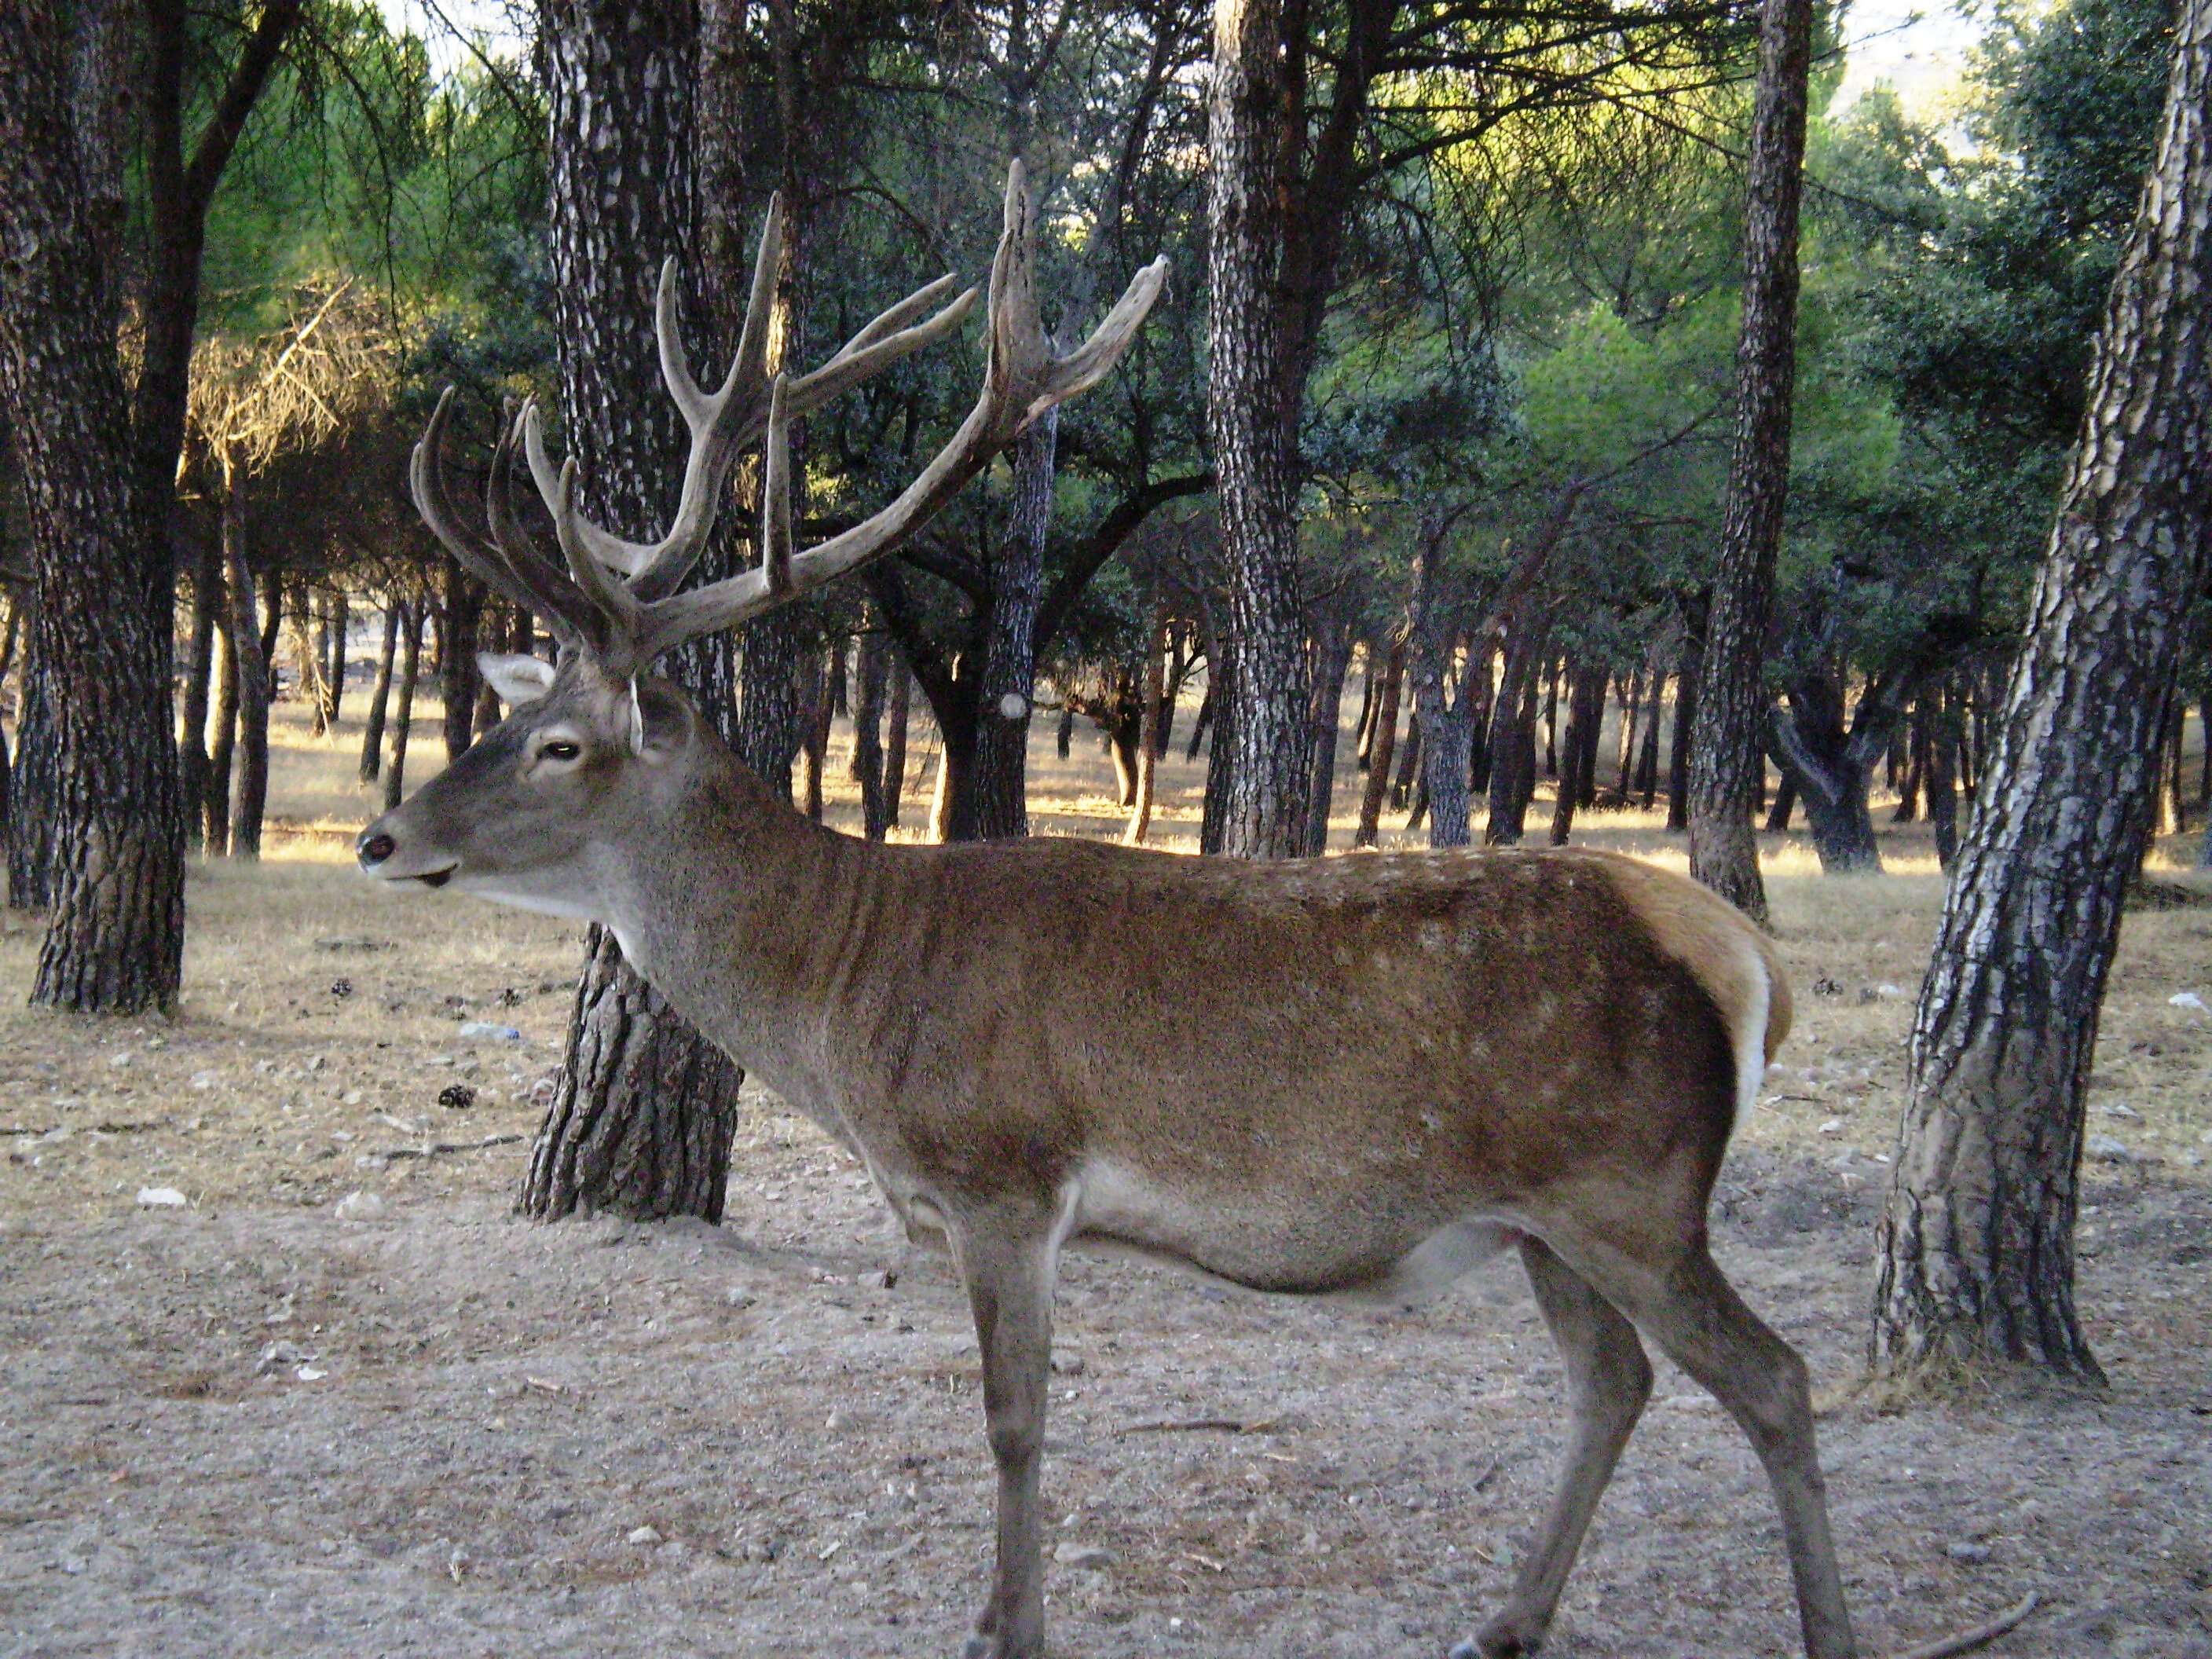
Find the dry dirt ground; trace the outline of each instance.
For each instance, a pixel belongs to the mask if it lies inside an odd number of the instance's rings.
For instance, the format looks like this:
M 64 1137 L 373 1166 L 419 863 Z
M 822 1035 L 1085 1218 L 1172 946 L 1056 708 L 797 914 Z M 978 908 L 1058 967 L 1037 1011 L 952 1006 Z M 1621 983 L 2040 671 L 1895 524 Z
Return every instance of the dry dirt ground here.
M 76 1024 L 23 1009 L 39 934 L 17 916 L 0 942 L 0 1655 L 885 1656 L 955 1652 L 987 1569 L 989 1490 L 971 1335 L 946 1267 L 898 1242 L 854 1163 L 763 1094 L 741 1131 L 726 1225 L 520 1224 L 506 1215 L 564 1019 L 576 942 L 564 927 L 434 895 L 380 896 L 345 870 L 339 828 L 359 822 L 345 757 L 285 728 L 276 783 L 291 830 L 261 867 L 196 871 L 186 1006 L 174 1024 Z M 2212 1257 L 2212 1015 L 2167 999 L 2212 990 L 2212 909 L 2186 906 L 2131 916 L 2099 1056 L 2091 1127 L 2119 1149 L 2087 1174 L 2082 1303 L 2112 1384 L 2100 1394 L 2021 1388 L 1889 1401 L 1856 1389 L 1871 1220 L 1897 1109 L 1903 1035 L 1941 893 L 1923 847 L 1899 835 L 1886 879 L 1823 881 L 1795 845 L 1769 849 L 1802 1021 L 1723 1177 L 1716 1249 L 1753 1302 L 1809 1355 L 1823 1389 L 1823 1452 L 1846 1575 L 1869 1651 L 1889 1652 L 2041 1591 L 2045 1607 L 1991 1653 L 2212 1659 L 2212 1399 L 2206 1264 Z M 1498 1601 L 1547 1495 L 1563 1427 L 1557 1365 L 1522 1284 L 1503 1262 L 1422 1312 L 1387 1317 L 1231 1297 L 1143 1267 L 1073 1258 L 1065 1272 L 1047 1484 L 1059 1527 L 1048 1590 L 1062 1658 L 1437 1656 Z M 1570 1587 L 1550 1652 L 1721 1659 L 1798 1651 L 1772 1509 L 1744 1440 L 1681 1376 L 1666 1369 Z M 1111 826 L 1095 755 L 1052 774 L 1059 827 Z M 1680 860 L 1647 819 L 1605 817 L 1595 839 Z M 1191 803 L 1195 769 L 1170 775 L 1170 811 Z

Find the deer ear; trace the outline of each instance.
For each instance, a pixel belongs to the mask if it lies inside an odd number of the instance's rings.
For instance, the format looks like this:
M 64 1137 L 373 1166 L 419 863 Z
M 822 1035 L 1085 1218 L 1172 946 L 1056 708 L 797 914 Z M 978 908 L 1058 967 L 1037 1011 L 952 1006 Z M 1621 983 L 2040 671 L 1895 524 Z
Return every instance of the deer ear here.
M 556 672 L 553 666 L 529 655 L 487 653 L 478 653 L 477 663 L 483 678 L 500 697 L 513 707 L 520 707 L 542 699 L 551 689 Z

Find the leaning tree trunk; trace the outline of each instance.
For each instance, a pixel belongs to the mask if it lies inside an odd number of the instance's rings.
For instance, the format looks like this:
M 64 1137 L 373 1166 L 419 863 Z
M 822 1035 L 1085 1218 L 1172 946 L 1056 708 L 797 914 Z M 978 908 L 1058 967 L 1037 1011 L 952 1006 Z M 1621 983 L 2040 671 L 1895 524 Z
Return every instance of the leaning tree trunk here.
M 1343 687 L 1348 676 L 1353 639 L 1352 625 L 1329 617 L 1322 621 L 1316 653 L 1315 706 L 1310 731 L 1310 773 L 1306 823 L 1302 850 L 1309 857 L 1326 854 L 1338 753 Z M 1164 633 L 1154 643 L 1164 655 Z M 1373 692 L 1372 672 L 1367 678 L 1370 696 Z M 1156 720 L 1148 720 L 1147 731 L 1158 725 Z
M 44 862 L 52 908 L 32 990 L 33 1002 L 82 1012 L 131 1012 L 173 1006 L 179 984 L 185 915 L 184 826 L 172 703 L 173 580 L 169 550 L 138 487 L 127 398 L 116 342 L 117 311 L 109 226 L 100 216 L 102 179 L 88 177 L 72 120 L 69 9 L 46 0 L 15 0 L 0 9 L 0 234 L 8 269 L 0 284 L 0 392 L 9 409 L 39 605 L 33 659 L 52 722 L 51 841 Z
M 550 124 L 550 219 L 563 431 L 579 465 L 583 510 L 622 534 L 652 533 L 675 495 L 686 441 L 674 407 L 661 393 L 652 314 L 659 262 L 691 241 L 696 15 L 689 8 L 634 8 L 610 0 L 542 0 L 539 39 Z M 641 1218 L 688 1215 L 718 1220 L 722 1212 L 742 1073 L 625 965 L 611 932 L 593 927 L 574 1002 L 562 1072 L 518 1199 L 518 1211 L 542 1219 L 603 1209 Z M 683 653 L 669 668 L 718 726 L 732 726 L 726 646 Z M 742 264 L 716 259 L 717 283 L 743 283 Z M 727 543 L 708 555 L 728 560 Z
M 357 772 L 358 781 L 364 784 L 377 781 L 380 769 L 382 744 L 391 694 L 399 618 L 399 605 L 387 598 L 384 608 L 383 627 L 376 674 L 365 720 L 362 745 Z
M 2212 0 L 2187 0 L 2176 23 L 2177 47 L 2157 153 L 2108 298 L 2081 428 L 2002 714 L 1994 727 L 1975 811 L 1960 849 L 1911 1035 L 1909 1094 L 1878 1241 L 1870 1359 L 1887 1369 L 1996 1358 L 2087 1379 L 2102 1376 L 2075 1315 L 2074 1234 L 2086 1091 L 2123 902 L 2151 823 L 2159 722 L 2174 686 L 2187 606 L 2203 578 L 2212 502 Z
M 1765 640 L 1788 483 L 1795 370 L 1795 332 L 1799 286 L 1798 227 L 1807 114 L 1813 0 L 1762 0 L 1759 58 L 1748 168 L 1741 331 L 1737 356 L 1735 445 L 1725 504 L 1720 557 L 1706 628 L 1692 746 L 1687 817 L 1692 875 L 1763 924 L 1768 912 L 1753 824 L 1755 798 L 1763 775 L 1760 740 L 1767 701 L 1762 683 Z
M 1308 677 L 1297 564 L 1295 423 L 1277 278 L 1285 246 L 1284 112 L 1291 106 L 1283 55 L 1284 0 L 1217 0 L 1209 109 L 1209 279 L 1211 354 L 1208 425 L 1218 470 L 1220 526 L 1229 594 L 1228 653 L 1235 663 L 1218 720 L 1230 742 L 1219 762 L 1219 850 L 1245 858 L 1293 857 L 1304 849 L 1310 788 L 1307 735 Z
M 969 777 L 973 836 L 984 841 L 1027 836 L 1026 761 L 1035 683 L 1035 628 L 1042 596 L 1044 551 L 1053 510 L 1058 419 L 1056 409 L 1032 424 L 1016 442 L 1012 459 L 1012 489 L 1003 534 L 991 545 L 989 595 L 975 754 Z

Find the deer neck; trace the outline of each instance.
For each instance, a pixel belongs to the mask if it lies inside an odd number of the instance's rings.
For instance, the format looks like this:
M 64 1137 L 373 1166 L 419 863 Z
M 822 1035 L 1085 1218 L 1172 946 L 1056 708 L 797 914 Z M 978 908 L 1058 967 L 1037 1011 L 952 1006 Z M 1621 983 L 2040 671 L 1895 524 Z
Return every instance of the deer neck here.
M 828 1050 L 843 977 L 854 971 L 854 954 L 845 946 L 882 894 L 886 850 L 814 823 L 773 792 L 726 749 L 715 744 L 693 775 L 674 787 L 614 861 L 607 918 L 629 961 L 691 1023 L 736 1060 L 796 1103 L 820 1109 L 835 1093 Z

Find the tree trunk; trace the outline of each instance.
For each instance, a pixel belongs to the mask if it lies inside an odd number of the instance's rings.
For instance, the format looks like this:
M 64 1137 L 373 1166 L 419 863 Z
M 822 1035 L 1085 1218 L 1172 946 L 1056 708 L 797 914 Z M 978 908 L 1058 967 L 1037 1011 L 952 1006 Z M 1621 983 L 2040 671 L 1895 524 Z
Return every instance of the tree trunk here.
M 1409 805 L 1415 779 L 1420 775 L 1423 749 L 1426 742 L 1427 734 L 1417 696 L 1412 713 L 1407 723 L 1406 739 L 1400 750 L 1395 778 L 1392 783 L 1390 797 L 1392 808 L 1405 811 Z
M 2168 697 L 2168 710 L 2160 750 L 2160 767 L 2155 834 L 2160 837 L 2181 834 L 2185 826 L 2185 799 L 2183 783 L 2182 752 L 2186 709 L 2185 701 L 2178 686 Z
M 1004 532 L 992 545 L 988 572 L 989 599 L 978 708 L 975 753 L 971 774 L 973 829 L 977 839 L 994 840 L 1027 836 L 1026 755 L 1034 695 L 1036 622 L 1042 595 L 1044 550 L 1053 509 L 1058 419 L 1056 409 L 1032 424 L 1017 441 L 1012 455 L 1012 488 Z
M 1572 664 L 1563 659 L 1554 659 L 1548 666 L 1545 678 L 1543 726 L 1545 732 L 1544 759 L 1545 775 L 1556 779 L 1559 776 L 1559 714 L 1563 670 L 1571 669 Z
M 1385 662 L 1375 720 L 1373 741 L 1353 844 L 1356 848 L 1377 845 L 1381 812 L 1388 787 L 1395 744 L 1399 707 L 1405 662 L 1406 645 L 1401 637 L 1393 637 Z
M 1953 867 L 1957 845 L 1957 797 L 1954 779 L 1957 738 L 1956 694 L 1945 690 L 1933 698 L 1929 720 L 1929 742 L 1924 790 L 1927 814 L 1931 826 L 1941 866 L 1947 872 Z
M 388 712 L 398 631 L 399 608 L 396 601 L 387 599 L 384 606 L 383 627 L 377 667 L 364 727 L 363 739 L 357 774 L 359 782 L 365 784 L 375 781 L 380 775 L 384 731 Z
M 1655 667 L 1650 674 L 1647 694 L 1648 702 L 1642 744 L 1634 786 L 1641 797 L 1642 810 L 1650 811 L 1656 803 L 1659 740 L 1667 675 Z
M 1288 373 L 1279 277 L 1285 245 L 1287 126 L 1294 104 L 1285 77 L 1284 0 L 1217 0 L 1208 108 L 1211 375 L 1207 419 L 1218 477 L 1219 520 L 1227 577 L 1232 704 L 1216 710 L 1230 741 L 1220 784 L 1220 850 L 1235 857 L 1291 857 L 1304 849 L 1310 804 L 1308 674 L 1297 565 L 1295 431 L 1301 388 Z
M 1156 592 L 1147 642 L 1134 796 L 1123 837 L 1124 845 L 1142 846 L 1148 833 L 1153 808 L 1162 718 L 1166 700 L 1166 663 L 1169 630 L 1164 601 Z M 1322 827 L 1324 842 L 1326 836 L 1326 815 L 1324 808 Z
M 1561 776 L 1550 834 L 1550 844 L 1558 848 L 1569 845 L 1577 808 L 1584 802 L 1581 783 L 1589 763 L 1594 763 L 1598 744 L 1598 731 L 1602 717 L 1608 675 L 1602 665 L 1578 668 L 1571 679 L 1569 720 Z
M 853 708 L 854 734 L 850 773 L 860 793 L 864 836 L 870 841 L 882 841 L 885 835 L 884 760 L 881 729 L 890 641 L 880 628 L 871 628 L 861 635 L 859 644 Z
M 1777 759 L 1795 781 L 1824 874 L 1881 873 L 1883 866 L 1868 805 L 1873 768 L 1888 745 L 1890 720 L 1863 701 L 1848 732 L 1844 724 L 1844 689 L 1838 672 L 1829 674 L 1808 672 L 1793 678 L 1789 688 L 1790 710 L 1771 709 L 1769 723 Z
M 350 622 L 349 597 L 342 588 L 325 599 L 325 626 L 328 650 L 323 671 L 326 700 L 321 714 L 325 727 L 335 728 L 342 714 L 346 665 L 347 631 Z
M 1355 769 L 1363 775 L 1366 771 L 1376 706 L 1378 669 L 1370 650 L 1366 656 L 1362 675 L 1362 699 L 1355 730 Z
M 227 448 L 221 458 L 222 491 L 221 532 L 231 598 L 230 616 L 233 653 L 239 667 L 238 738 L 227 852 L 234 858 L 258 860 L 267 792 L 270 676 L 264 648 L 265 633 L 255 617 L 254 583 L 247 555 L 243 471 L 234 453 Z M 272 599 L 279 590 L 272 581 L 269 589 Z
M 220 544 L 203 541 L 198 547 L 195 562 L 190 642 L 183 674 L 183 699 L 179 739 L 179 788 L 185 804 L 186 847 L 198 847 L 204 842 L 200 804 L 205 794 L 210 759 L 206 737 L 215 663 L 215 638 L 224 601 Z
M 1331 618 L 1322 623 L 1316 655 L 1315 704 L 1310 735 L 1311 765 L 1307 819 L 1302 850 L 1305 856 L 1319 856 L 1326 853 L 1329 816 L 1332 808 L 1344 684 L 1348 677 L 1353 638 L 1351 626 Z
M 442 622 L 439 668 L 444 742 L 448 763 L 466 751 L 472 743 L 481 678 L 476 659 L 478 631 L 488 591 L 449 557 L 443 557 L 442 565 Z
M 1533 794 L 1536 757 L 1534 736 L 1544 650 L 1549 629 L 1541 623 L 1530 624 L 1516 617 L 1510 623 L 1503 678 L 1493 707 L 1490 737 L 1491 771 L 1485 842 L 1488 845 L 1517 845 L 1522 836 L 1527 805 Z
M 1668 770 L 1668 805 L 1666 828 L 1670 831 L 1687 830 L 1689 820 L 1689 795 L 1691 785 L 1691 751 L 1698 693 L 1698 662 L 1695 641 L 1686 641 L 1677 681 Z
M 1797 800 L 1797 790 L 1794 775 L 1785 769 L 1782 774 L 1772 798 L 1765 825 L 1768 834 L 1782 835 L 1789 832 Z
M 1798 228 L 1807 115 L 1813 0 L 1761 0 L 1759 65 L 1748 166 L 1741 331 L 1737 356 L 1735 444 L 1724 509 L 1721 551 L 1703 645 L 1687 813 L 1691 874 L 1764 925 L 1768 913 L 1751 817 L 1763 767 L 1759 756 L 1768 700 L 1762 682 L 1765 641 L 1788 484 L 1795 374 L 1795 339 L 1799 285 Z
M 216 636 L 216 665 L 214 672 L 216 701 L 204 791 L 198 805 L 203 819 L 203 845 L 208 856 L 224 856 L 228 851 L 232 782 L 242 691 L 238 656 L 234 646 L 227 584 L 224 617 Z
M 311 736 L 322 737 L 328 733 L 327 706 L 325 670 L 327 659 L 327 641 L 319 635 L 315 602 L 304 581 L 295 585 L 289 600 L 288 620 L 297 696 L 310 706 Z
M 390 756 L 383 769 L 383 807 L 387 811 L 398 805 L 404 796 L 405 764 L 411 730 L 413 705 L 420 676 L 425 602 L 419 598 L 394 603 L 399 616 L 403 656 L 397 694 L 390 726 Z
M 902 653 L 891 646 L 887 720 L 889 728 L 884 753 L 884 819 L 887 828 L 899 825 L 905 787 L 913 676 Z
M 44 670 L 36 608 L 33 602 L 21 671 L 16 745 L 11 769 L 8 850 L 9 906 L 20 909 L 44 909 L 52 902 L 54 848 L 61 761 L 55 711 L 58 694 Z
M 583 509 L 612 529 L 635 537 L 656 531 L 687 446 L 675 408 L 660 392 L 652 304 L 660 259 L 688 252 L 693 221 L 695 64 L 702 17 L 693 8 L 629 7 L 611 0 L 541 0 L 538 46 L 550 131 L 548 205 L 563 433 L 580 468 Z M 517 1210 L 542 1220 L 601 1209 L 641 1218 L 681 1214 L 720 1219 L 742 1073 L 681 1019 L 625 965 L 611 932 L 592 929 L 554 1099 L 534 1144 Z M 731 732 L 727 641 L 716 638 L 676 655 L 666 670 L 694 696 L 706 718 Z M 710 52 L 705 98 L 726 101 L 727 54 Z M 718 285 L 743 284 L 743 263 L 714 260 Z M 710 547 L 702 580 L 728 573 L 728 550 Z M 724 27 L 727 11 L 707 6 L 710 26 Z M 756 628 L 746 643 L 749 660 L 764 629 Z M 710 311 L 727 316 L 726 296 Z
M 1630 799 L 1633 769 L 1637 756 L 1638 720 L 1640 710 L 1643 671 L 1638 666 L 1620 683 L 1620 708 L 1616 793 L 1624 806 Z
M 166 514 L 156 517 L 137 469 L 117 337 L 117 157 L 82 138 L 72 113 L 71 9 L 45 0 L 17 0 L 0 9 L 0 241 L 6 245 L 7 274 L 0 284 L 0 393 L 9 410 L 33 578 L 42 599 L 34 622 L 35 690 L 50 703 L 52 788 L 36 781 L 30 833 L 52 832 L 41 860 L 52 907 L 30 997 L 34 1004 L 87 1012 L 133 1013 L 173 1006 L 179 984 L 185 918 L 184 817 L 173 709 L 173 582 Z M 49 738 L 37 728 L 36 767 L 45 768 Z
M 2186 0 L 2175 23 L 2176 51 L 2157 153 L 2108 298 L 2081 430 L 2001 714 L 1993 726 L 1978 799 L 1960 853 L 1910 1042 L 1908 1100 L 1878 1243 L 1870 1358 L 1893 1370 L 1938 1360 L 2005 1359 L 2093 1380 L 2102 1376 L 2075 1316 L 2074 1236 L 2085 1097 L 2123 902 L 2151 822 L 2159 723 L 2175 684 L 2188 605 L 2204 577 L 2212 473 L 2212 0 Z

